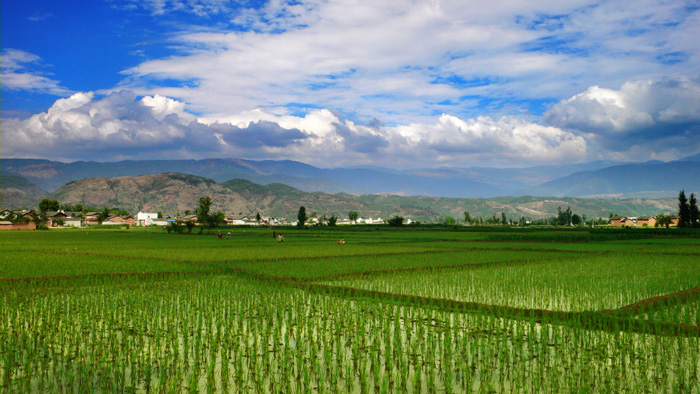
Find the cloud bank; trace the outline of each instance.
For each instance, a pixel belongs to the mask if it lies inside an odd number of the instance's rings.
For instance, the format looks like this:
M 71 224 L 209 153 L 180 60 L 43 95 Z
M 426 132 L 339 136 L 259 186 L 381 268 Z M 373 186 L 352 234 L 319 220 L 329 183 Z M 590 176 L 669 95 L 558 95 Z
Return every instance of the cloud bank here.
M 332 163 L 336 166 L 366 164 L 384 165 L 397 168 L 442 165 L 461 165 L 479 163 L 531 163 L 580 161 L 586 157 L 586 141 L 573 133 L 511 117 L 496 119 L 485 117 L 464 120 L 444 113 L 433 123 L 415 123 L 388 127 L 377 121 L 361 126 L 328 110 L 314 110 L 303 117 L 274 115 L 260 111 L 250 111 L 223 119 L 197 117 L 186 111 L 185 103 L 158 95 L 140 97 L 130 91 L 119 91 L 98 99 L 93 92 L 76 93 L 68 98 L 58 100 L 46 111 L 24 120 L 8 119 L 3 122 L 2 157 L 32 157 L 65 160 L 175 159 L 180 158 L 235 157 L 253 159 L 291 159 L 322 166 Z

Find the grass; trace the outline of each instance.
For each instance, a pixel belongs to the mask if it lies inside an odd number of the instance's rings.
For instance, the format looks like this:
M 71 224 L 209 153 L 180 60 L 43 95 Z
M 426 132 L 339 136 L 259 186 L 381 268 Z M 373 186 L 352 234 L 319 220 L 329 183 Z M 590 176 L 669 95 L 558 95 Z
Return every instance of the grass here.
M 496 266 L 479 269 L 465 268 L 447 275 L 437 272 L 418 275 L 411 272 L 404 272 L 354 280 L 338 281 L 335 285 L 395 293 L 517 307 L 544 309 L 558 311 L 580 311 L 618 308 L 642 299 L 692 288 L 700 284 L 700 265 L 697 256 L 678 255 L 671 259 L 660 258 L 656 255 L 644 255 L 610 254 L 591 256 L 573 256 L 562 253 L 554 254 L 535 252 L 529 264 Z
M 413 393 L 498 392 L 700 392 L 700 303 L 700 264 L 697 234 L 649 232 L 642 237 L 599 232 L 560 230 L 493 230 L 423 228 L 393 229 L 379 228 L 283 229 L 285 243 L 274 242 L 269 229 L 233 229 L 233 238 L 220 240 L 213 234 L 169 235 L 160 230 L 69 230 L 1 233 L 0 243 L 0 392 L 186 392 L 209 393 L 240 392 L 292 393 L 331 392 Z

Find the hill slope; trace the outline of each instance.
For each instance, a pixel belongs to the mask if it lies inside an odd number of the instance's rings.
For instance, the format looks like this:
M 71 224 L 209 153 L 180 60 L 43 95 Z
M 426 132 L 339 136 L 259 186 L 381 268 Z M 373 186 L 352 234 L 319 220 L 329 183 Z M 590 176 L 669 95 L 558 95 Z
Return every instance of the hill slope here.
M 447 214 L 462 219 L 464 211 L 485 218 L 505 212 L 508 217 L 517 219 L 522 216 L 533 219 L 555 216 L 557 208 L 570 206 L 574 212 L 592 217 L 606 217 L 611 213 L 630 215 L 654 214 L 674 211 L 676 202 L 674 198 L 660 199 L 592 199 L 570 198 L 506 197 L 486 199 L 478 198 L 408 197 L 385 194 L 365 195 L 333 194 L 317 192 L 309 193 L 281 184 L 259 185 L 243 179 L 235 179 L 220 184 L 210 179 L 189 175 L 170 173 L 135 177 L 94 178 L 71 182 L 50 196 L 64 203 L 83 203 L 97 207 L 107 206 L 127 209 L 134 213 L 140 211 L 158 211 L 168 214 L 175 214 L 196 208 L 199 197 L 210 196 L 213 201 L 212 210 L 222 210 L 228 215 L 253 215 L 258 212 L 265 216 L 295 218 L 300 206 L 304 205 L 308 212 L 346 217 L 350 210 L 358 211 L 361 217 L 384 218 L 399 215 L 415 220 L 428 221 L 440 221 Z
M 196 208 L 199 198 L 203 196 L 211 196 L 213 201 L 212 210 L 222 210 L 226 208 L 230 210 L 247 211 L 254 208 L 239 195 L 210 179 L 185 174 L 167 173 L 169 174 L 145 175 L 134 177 L 92 178 L 70 182 L 52 194 L 51 198 L 58 199 L 61 203 L 82 204 L 99 208 L 105 206 L 122 208 L 134 213 L 141 211 L 154 212 L 158 211 L 173 214 Z
M 490 196 L 506 194 L 493 182 L 483 182 L 490 179 L 495 181 L 503 177 L 492 177 L 482 173 L 477 174 L 472 171 L 397 171 L 385 169 L 340 168 L 336 169 L 324 169 L 293 161 L 260 161 L 232 159 L 177 160 L 127 161 L 103 163 L 99 162 L 80 162 L 64 163 L 45 160 L 23 159 L 1 159 L 0 166 L 3 174 L 23 176 L 48 191 L 54 191 L 66 183 L 75 180 L 97 177 L 135 176 L 175 172 L 196 175 L 222 182 L 235 178 L 246 179 L 260 184 L 284 183 L 304 191 L 344 192 L 356 194 L 367 193 L 389 193 L 405 195 L 462 196 Z M 538 178 L 540 182 L 552 177 Z M 535 184 L 529 181 L 525 185 Z
M 45 197 L 48 193 L 23 177 L 5 175 L 0 178 L 0 208 L 17 209 L 24 207 L 30 207 L 36 205 L 41 199 Z

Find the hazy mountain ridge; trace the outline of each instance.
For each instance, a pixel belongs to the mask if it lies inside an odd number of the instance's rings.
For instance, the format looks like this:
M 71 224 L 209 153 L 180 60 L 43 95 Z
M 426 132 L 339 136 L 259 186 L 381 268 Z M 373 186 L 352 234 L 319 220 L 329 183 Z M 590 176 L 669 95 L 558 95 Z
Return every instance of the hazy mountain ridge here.
M 264 216 L 283 217 L 294 220 L 301 204 L 308 208 L 306 212 L 346 217 L 351 210 L 358 211 L 362 217 L 383 218 L 399 215 L 415 220 L 438 222 L 448 215 L 461 219 L 465 210 L 473 216 L 490 217 L 505 212 L 509 218 L 518 219 L 522 216 L 534 219 L 554 216 L 560 206 L 563 210 L 569 205 L 574 212 L 592 217 L 606 217 L 611 213 L 630 215 L 654 214 L 675 211 L 676 199 L 601 199 L 528 197 L 464 198 L 429 197 L 425 196 L 407 197 L 388 194 L 352 195 L 342 193 L 336 194 L 317 192 L 309 193 L 281 184 L 259 185 L 243 179 L 235 179 L 222 183 L 206 178 L 186 174 L 170 173 L 135 177 L 93 178 L 70 182 L 49 196 L 65 204 L 85 204 L 100 208 L 104 206 L 123 208 L 135 213 L 139 211 L 158 211 L 168 214 L 183 214 L 186 210 L 195 211 L 199 197 L 210 196 L 213 201 L 212 209 L 224 211 L 228 216 L 260 214 Z
M 232 159 L 125 161 L 105 163 L 83 161 L 68 163 L 30 159 L 1 159 L 0 170 L 5 174 L 22 176 L 45 190 L 54 191 L 66 183 L 74 180 L 97 177 L 135 176 L 173 172 L 190 174 L 210 178 L 220 183 L 235 178 L 247 179 L 260 184 L 283 183 L 308 192 L 322 191 L 335 193 L 342 192 L 354 194 L 389 193 L 404 195 L 422 195 L 456 197 L 486 197 L 511 194 L 516 191 L 552 179 L 563 171 L 568 174 L 563 166 L 544 166 L 527 169 L 465 168 L 418 169 L 401 171 L 381 168 L 346 168 L 324 169 L 293 161 L 259 161 Z M 577 167 L 570 167 L 568 171 L 574 171 Z M 554 172 L 554 176 L 547 173 Z
M 523 194 L 542 196 L 612 197 L 668 197 L 677 196 L 679 190 L 684 189 L 688 192 L 695 192 L 700 191 L 700 161 L 694 160 L 683 160 L 665 163 L 661 162 L 651 162 L 617 165 L 593 171 L 581 171 L 525 190 Z
M 87 178 L 150 175 L 165 173 L 183 173 L 208 178 L 218 182 L 225 182 L 231 179 L 245 179 L 258 184 L 282 183 L 306 192 L 345 193 L 356 195 L 377 194 L 462 198 L 516 195 L 623 198 L 674 197 L 681 188 L 693 193 L 700 190 L 700 154 L 670 162 L 623 163 L 603 161 L 566 165 L 548 165 L 525 168 L 494 168 L 482 167 L 460 168 L 433 168 L 405 170 L 395 170 L 373 167 L 322 169 L 303 163 L 287 160 L 278 161 L 268 160 L 260 161 L 233 159 L 122 161 L 109 163 L 89 162 L 66 163 L 32 159 L 0 159 L 2 175 L 22 176 L 43 190 L 54 191 L 68 182 Z

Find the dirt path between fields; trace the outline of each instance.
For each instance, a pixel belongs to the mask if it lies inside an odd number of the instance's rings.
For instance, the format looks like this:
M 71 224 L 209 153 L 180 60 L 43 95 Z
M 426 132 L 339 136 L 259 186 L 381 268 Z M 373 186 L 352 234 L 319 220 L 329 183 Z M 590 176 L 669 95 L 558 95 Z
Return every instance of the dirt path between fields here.
M 700 297 L 700 286 L 672 293 L 656 296 L 644 299 L 631 304 L 614 309 L 607 309 L 600 311 L 603 313 L 617 315 L 635 315 L 650 307 L 666 303 L 676 302 L 680 302 L 682 303 L 696 297 Z

